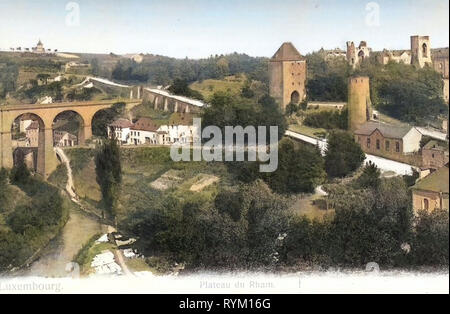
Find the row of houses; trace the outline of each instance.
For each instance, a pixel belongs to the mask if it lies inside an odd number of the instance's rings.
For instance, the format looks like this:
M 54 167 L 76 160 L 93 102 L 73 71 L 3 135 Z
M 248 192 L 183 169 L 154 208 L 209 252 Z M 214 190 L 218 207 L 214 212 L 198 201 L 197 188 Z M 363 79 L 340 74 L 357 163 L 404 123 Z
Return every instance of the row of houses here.
M 39 146 L 39 138 L 41 130 L 40 129 L 39 122 L 34 120 L 21 120 L 19 123 L 19 132 L 24 133 L 25 137 L 23 140 L 17 141 L 17 145 L 21 147 L 30 147 L 30 148 Z M 56 147 L 72 147 L 78 145 L 78 137 L 66 131 L 62 130 L 55 129 L 53 132 L 53 145 Z
M 412 194 L 412 204 L 415 212 L 422 210 L 431 211 L 435 209 L 449 209 L 449 155 L 448 142 L 441 140 L 431 139 L 423 146 L 423 135 L 420 131 L 420 128 L 404 125 L 400 126 L 384 124 L 378 122 L 370 121 L 363 124 L 361 127 L 354 131 L 355 139 L 361 146 L 364 152 L 394 160 L 401 161 L 406 161 L 408 158 L 416 164 L 420 165 L 420 170 L 419 177 L 415 185 L 411 188 Z
M 354 131 L 355 140 L 358 142 L 365 153 L 374 155 L 398 161 L 415 164 L 425 170 L 431 169 L 436 170 L 442 167 L 449 162 L 449 154 L 448 145 L 442 145 L 443 141 L 434 140 L 430 140 L 426 145 L 422 145 L 423 135 L 419 128 L 407 125 L 393 125 L 372 121 L 368 121 Z
M 180 114 L 177 119 L 170 119 L 168 124 L 160 125 L 156 124 L 151 118 L 143 117 L 134 122 L 124 118 L 120 118 L 109 124 L 107 131 L 108 133 L 108 137 L 117 139 L 120 144 L 125 145 L 170 145 L 174 143 L 186 144 L 193 143 L 196 139 L 197 129 L 192 123 L 192 115 Z

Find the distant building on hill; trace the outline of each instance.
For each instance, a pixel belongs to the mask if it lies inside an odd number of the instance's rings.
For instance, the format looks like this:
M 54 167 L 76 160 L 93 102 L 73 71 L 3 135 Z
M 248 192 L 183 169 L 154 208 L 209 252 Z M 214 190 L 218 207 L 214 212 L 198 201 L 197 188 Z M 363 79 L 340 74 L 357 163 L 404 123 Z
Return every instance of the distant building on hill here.
M 367 46 L 367 42 L 365 41 L 361 41 L 359 45 L 359 46 L 356 47 L 353 41 L 349 41 L 348 43 L 347 41 L 347 52 L 346 54 L 348 63 L 354 68 L 359 65 L 367 58 L 369 58 L 371 53 L 372 49 Z
M 37 46 L 32 49 L 34 51 L 32 52 L 39 53 L 46 53 L 46 51 L 42 42 L 41 41 L 40 39 L 39 42 L 38 41 Z

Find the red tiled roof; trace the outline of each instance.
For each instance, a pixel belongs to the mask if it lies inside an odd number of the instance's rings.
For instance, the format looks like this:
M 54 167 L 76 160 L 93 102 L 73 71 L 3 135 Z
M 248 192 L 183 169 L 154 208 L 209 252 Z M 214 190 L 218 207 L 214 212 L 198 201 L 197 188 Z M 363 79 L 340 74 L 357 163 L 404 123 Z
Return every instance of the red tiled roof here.
M 138 130 L 145 131 L 156 132 L 157 131 L 159 127 L 149 118 L 143 117 L 144 118 L 140 118 L 132 127 L 133 130 Z
M 284 42 L 272 58 L 271 60 L 274 61 L 297 61 L 302 60 L 304 59 L 298 51 L 291 42 Z
M 110 124 L 110 126 L 115 127 L 127 128 L 131 128 L 133 125 L 133 123 L 127 119 L 119 118 Z

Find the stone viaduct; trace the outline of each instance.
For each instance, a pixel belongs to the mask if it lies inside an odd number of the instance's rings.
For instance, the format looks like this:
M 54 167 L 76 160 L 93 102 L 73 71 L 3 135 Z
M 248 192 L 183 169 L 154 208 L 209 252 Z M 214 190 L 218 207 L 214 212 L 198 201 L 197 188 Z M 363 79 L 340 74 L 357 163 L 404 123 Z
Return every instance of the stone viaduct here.
M 39 174 L 46 178 L 55 170 L 59 163 L 53 148 L 53 132 L 52 125 L 58 115 L 64 112 L 71 111 L 77 113 L 81 119 L 81 124 L 79 132 L 79 144 L 84 145 L 86 140 L 92 137 L 92 121 L 96 113 L 101 110 L 109 108 L 115 103 L 122 102 L 126 103 L 128 108 L 141 103 L 140 99 L 130 100 L 114 99 L 116 100 L 79 102 L 57 103 L 50 104 L 10 105 L 6 105 L 0 106 L 0 167 L 8 168 L 12 168 L 14 164 L 13 153 L 14 148 L 11 133 L 12 126 L 15 120 L 19 117 L 32 118 L 38 121 L 39 125 L 39 140 L 36 169 Z
M 81 119 L 81 124 L 78 136 L 78 145 L 84 145 L 86 140 L 92 137 L 92 121 L 96 113 L 101 110 L 109 108 L 115 103 L 122 102 L 129 108 L 144 102 L 150 103 L 156 110 L 160 110 L 185 113 L 192 112 L 198 112 L 205 104 L 201 101 L 181 96 L 173 95 L 164 90 L 147 88 L 142 86 L 129 86 L 117 84 L 104 79 L 96 78 L 88 78 L 98 84 L 106 85 L 110 87 L 122 89 L 126 98 L 129 94 L 129 99 L 117 99 L 101 101 L 73 102 L 62 103 L 40 104 L 0 105 L 0 167 L 11 168 L 14 166 L 14 159 L 13 155 L 15 148 L 13 144 L 12 136 L 11 132 L 14 121 L 19 117 L 23 117 L 27 119 L 38 121 L 39 125 L 39 136 L 36 163 L 36 171 L 46 179 L 55 170 L 59 163 L 53 148 L 53 124 L 57 116 L 64 112 L 75 112 Z
M 202 101 L 189 98 L 183 96 L 179 96 L 170 94 L 166 91 L 157 89 L 144 88 L 142 94 L 143 101 L 149 103 L 153 106 L 155 110 L 161 110 L 173 112 L 187 113 L 192 112 L 197 112 L 206 105 Z

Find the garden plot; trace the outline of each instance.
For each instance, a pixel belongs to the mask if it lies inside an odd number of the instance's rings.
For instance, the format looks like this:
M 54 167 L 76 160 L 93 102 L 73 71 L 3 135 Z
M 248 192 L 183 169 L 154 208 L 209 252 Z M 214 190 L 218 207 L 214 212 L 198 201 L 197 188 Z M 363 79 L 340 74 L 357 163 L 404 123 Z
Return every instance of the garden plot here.
M 172 170 L 170 170 L 164 173 L 164 174 L 154 181 L 150 183 L 150 186 L 155 189 L 158 190 L 162 191 L 175 187 L 180 184 L 180 183 L 183 179 L 180 176 L 181 171 Z
M 197 192 L 201 191 L 207 187 L 219 181 L 221 179 L 218 177 L 213 175 L 205 174 L 199 174 L 197 177 L 197 181 L 190 187 L 190 191 Z

